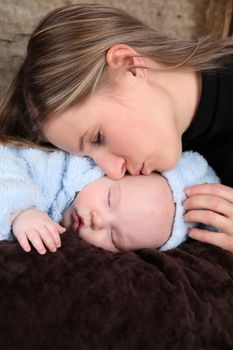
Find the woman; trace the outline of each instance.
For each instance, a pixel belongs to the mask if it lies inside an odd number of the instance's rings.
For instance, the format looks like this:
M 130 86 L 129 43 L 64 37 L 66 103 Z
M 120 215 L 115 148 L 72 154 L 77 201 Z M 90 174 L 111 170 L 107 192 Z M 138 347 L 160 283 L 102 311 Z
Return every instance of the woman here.
M 233 252 L 233 178 L 233 171 L 231 161 L 233 147 L 232 136 L 232 121 L 231 93 L 233 85 L 232 57 L 233 43 L 228 39 L 218 41 L 214 39 L 180 40 L 165 37 L 138 20 L 119 10 L 100 5 L 80 4 L 55 10 L 44 18 L 33 33 L 29 41 L 27 54 L 18 74 L 2 104 L 0 111 L 1 142 L 19 146 L 31 145 L 43 147 L 55 146 L 76 155 L 87 155 L 93 158 L 109 177 L 116 179 L 123 177 L 126 171 L 133 175 L 143 174 L 147 175 L 154 171 L 162 172 L 172 168 L 178 161 L 181 155 L 182 148 L 196 150 L 203 154 L 220 177 L 224 185 L 203 185 L 193 187 L 187 190 L 188 198 L 185 203 L 187 221 L 195 221 L 217 227 L 219 231 L 218 235 L 196 229 L 190 230 L 190 237 L 216 245 Z

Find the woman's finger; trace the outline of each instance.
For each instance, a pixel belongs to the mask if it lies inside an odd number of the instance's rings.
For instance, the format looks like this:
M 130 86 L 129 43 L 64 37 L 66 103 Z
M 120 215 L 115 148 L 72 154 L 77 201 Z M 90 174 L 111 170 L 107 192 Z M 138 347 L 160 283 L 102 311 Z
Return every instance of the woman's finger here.
M 216 228 L 221 232 L 224 232 L 229 234 L 233 234 L 233 221 L 230 219 L 222 215 L 209 210 L 191 210 L 184 215 L 184 220 L 188 222 L 202 223 L 203 224 L 215 227 Z
M 228 201 L 233 203 L 233 188 L 220 184 L 202 184 L 200 185 L 196 185 L 189 187 L 185 189 L 185 192 L 188 197 L 192 195 L 202 194 L 203 195 L 212 195 L 220 197 Z
M 191 238 L 202 242 L 211 244 L 219 247 L 228 251 L 233 252 L 233 236 L 223 233 L 219 232 L 219 233 L 207 231 L 208 230 L 203 230 L 195 228 L 192 228 L 188 233 L 189 237 L 191 237 Z
M 224 215 L 224 216 L 229 218 L 233 218 L 233 203 L 229 202 L 229 201 L 220 197 L 212 195 L 192 195 L 189 197 L 183 202 L 183 206 L 187 211 L 195 209 L 207 209 L 220 214 Z

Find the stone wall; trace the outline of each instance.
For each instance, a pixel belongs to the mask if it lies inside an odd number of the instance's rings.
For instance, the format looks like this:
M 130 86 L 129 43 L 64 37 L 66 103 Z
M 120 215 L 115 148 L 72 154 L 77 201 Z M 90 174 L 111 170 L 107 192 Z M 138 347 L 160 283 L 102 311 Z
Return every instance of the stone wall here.
M 44 14 L 57 7 L 64 5 L 84 2 L 86 1 L 68 0 L 0 0 L 0 93 L 0 97 L 3 95 L 13 78 L 17 69 L 23 58 L 28 38 L 36 24 L 40 20 Z M 89 0 L 89 2 L 110 5 L 121 8 L 138 17 L 154 27 L 165 33 L 183 37 L 194 37 L 206 34 L 206 23 L 209 6 L 211 0 L 142 0 Z

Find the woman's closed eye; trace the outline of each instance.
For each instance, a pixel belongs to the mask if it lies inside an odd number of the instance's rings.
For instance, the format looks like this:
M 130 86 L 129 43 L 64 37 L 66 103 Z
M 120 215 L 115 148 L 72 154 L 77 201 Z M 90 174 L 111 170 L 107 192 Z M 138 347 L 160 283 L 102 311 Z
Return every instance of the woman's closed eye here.
M 92 141 L 92 143 L 99 145 L 101 145 L 103 142 L 103 136 L 101 132 L 102 131 L 98 131 L 95 135 Z

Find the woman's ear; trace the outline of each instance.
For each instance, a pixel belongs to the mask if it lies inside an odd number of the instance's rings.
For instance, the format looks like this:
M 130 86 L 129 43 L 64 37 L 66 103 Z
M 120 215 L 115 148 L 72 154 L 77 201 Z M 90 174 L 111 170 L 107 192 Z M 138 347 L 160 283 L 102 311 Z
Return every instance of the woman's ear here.
M 113 46 L 107 51 L 106 58 L 107 64 L 109 69 L 114 71 L 119 68 L 126 68 L 127 71 L 130 72 L 135 76 L 137 76 L 141 78 L 145 76 L 147 70 L 145 68 L 146 64 L 144 58 L 140 56 L 138 52 L 131 47 L 125 44 L 117 44 Z

